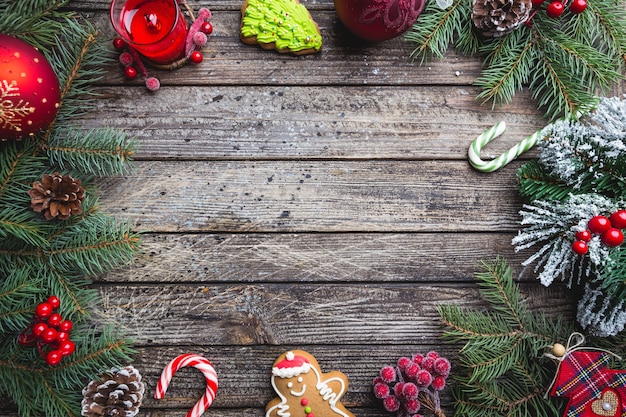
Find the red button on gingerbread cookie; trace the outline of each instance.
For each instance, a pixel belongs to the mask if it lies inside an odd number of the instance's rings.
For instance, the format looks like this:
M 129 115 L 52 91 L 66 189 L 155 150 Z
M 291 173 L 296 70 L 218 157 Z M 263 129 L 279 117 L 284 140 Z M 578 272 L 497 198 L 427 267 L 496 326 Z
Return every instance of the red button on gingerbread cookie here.
M 355 417 L 352 413 L 347 410 L 340 401 L 348 387 L 348 380 L 345 374 L 338 371 L 333 371 L 326 373 L 322 373 L 317 360 L 307 352 L 299 350 L 293 350 L 285 353 L 278 357 L 273 365 L 271 381 L 272 386 L 279 397 L 271 400 L 266 407 L 266 417 L 330 417 L 334 416 Z

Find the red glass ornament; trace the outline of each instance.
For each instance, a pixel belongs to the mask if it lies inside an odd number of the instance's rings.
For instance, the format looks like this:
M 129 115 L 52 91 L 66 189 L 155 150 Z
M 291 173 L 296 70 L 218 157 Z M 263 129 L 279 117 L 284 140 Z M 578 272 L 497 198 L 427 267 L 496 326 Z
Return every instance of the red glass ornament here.
M 52 350 L 46 354 L 45 360 L 48 365 L 52 366 L 56 365 L 60 363 L 63 357 L 62 353 L 58 350 Z
M 623 235 L 622 231 L 616 228 L 609 228 L 606 232 L 602 234 L 601 239 L 603 243 L 607 246 L 611 247 L 615 247 L 619 246 L 623 243 L 624 239 L 624 235 Z
M 62 321 L 63 320 L 61 315 L 57 313 L 52 313 L 54 314 L 51 314 L 47 321 L 50 326 L 52 326 L 57 327 Z
M 204 22 L 201 27 L 200 30 L 204 33 L 208 35 L 210 35 L 213 31 L 213 27 L 211 23 L 209 22 Z
M 590 231 L 589 230 L 585 230 L 583 231 L 579 231 L 575 233 L 575 235 L 576 239 L 581 241 L 588 242 L 591 240 L 592 236 Z
M 579 14 L 583 12 L 586 9 L 587 5 L 587 1 L 585 0 L 572 0 L 569 7 L 570 11 L 574 14 Z
M 72 321 L 68 320 L 65 320 L 61 322 L 58 327 L 59 331 L 64 332 L 68 332 L 72 329 L 73 325 Z
M 190 61 L 197 64 L 201 63 L 203 59 L 203 56 L 201 52 L 199 51 L 194 51 L 190 56 Z
M 425 4 L 425 0 L 334 0 L 335 9 L 342 23 L 355 35 L 367 41 L 378 42 L 390 39 L 400 35 L 411 27 L 421 13 Z
M 60 103 L 60 91 L 58 79 L 52 67 L 42 53 L 28 43 L 8 35 L 0 34 L 0 100 L 1 104 L 0 109 L 0 140 L 17 140 L 45 129 L 55 119 Z
M 581 240 L 579 240 L 572 243 L 572 250 L 579 255 L 583 255 L 587 253 L 588 251 L 588 247 L 587 243 Z
M 41 319 L 45 319 L 51 315 L 54 309 L 53 308 L 50 304 L 46 302 L 42 302 L 36 306 L 35 313 L 36 316 Z
M 625 229 L 626 227 L 626 210 L 620 210 L 610 215 L 612 216 L 609 217 L 612 226 L 619 229 Z
M 611 222 L 607 217 L 598 215 L 591 218 L 588 223 L 588 227 L 591 232 L 597 234 L 602 234 L 611 228 Z
M 546 13 L 549 17 L 553 18 L 557 18 L 561 16 L 564 10 L 564 6 L 561 2 L 557 0 L 550 3 L 546 9 Z

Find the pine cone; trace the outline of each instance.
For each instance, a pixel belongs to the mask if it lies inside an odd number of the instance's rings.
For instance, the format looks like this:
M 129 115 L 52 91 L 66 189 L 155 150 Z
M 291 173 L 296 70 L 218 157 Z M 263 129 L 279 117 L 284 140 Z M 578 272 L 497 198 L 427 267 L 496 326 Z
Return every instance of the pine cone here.
M 76 215 L 82 213 L 82 203 L 84 199 L 84 191 L 80 180 L 72 178 L 70 175 L 64 175 L 57 172 L 51 174 L 43 174 L 41 182 L 37 181 L 33 183 L 33 188 L 27 193 L 31 198 L 31 208 L 36 212 L 41 212 L 47 221 L 56 217 L 62 220 L 66 220 L 72 215 Z
M 82 406 L 81 415 L 87 417 L 134 417 L 138 412 L 142 401 L 145 388 L 141 380 L 141 376 L 137 370 L 131 365 L 121 369 L 113 369 L 103 375 L 99 381 L 91 381 L 82 391 L 84 397 L 81 404 Z
M 532 0 L 474 0 L 472 14 L 471 18 L 474 25 L 485 37 L 500 37 L 514 30 L 523 23 L 528 20 L 532 7 Z

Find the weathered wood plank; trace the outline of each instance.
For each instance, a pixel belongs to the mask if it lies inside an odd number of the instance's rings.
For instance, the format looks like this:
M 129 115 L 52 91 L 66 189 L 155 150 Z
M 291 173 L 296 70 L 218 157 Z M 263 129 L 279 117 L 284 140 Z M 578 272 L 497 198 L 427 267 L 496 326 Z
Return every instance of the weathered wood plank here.
M 290 234 L 147 234 L 142 237 L 141 252 L 132 266 L 117 270 L 99 278 L 97 282 L 118 283 L 134 283 L 149 282 L 168 283 L 269 282 L 387 282 L 447 282 L 472 281 L 481 261 L 494 259 L 499 256 L 507 258 L 516 275 L 522 273 L 521 263 L 530 253 L 515 253 L 511 241 L 512 233 L 417 233 L 409 234 L 387 233 L 337 233 Z M 526 280 L 535 280 L 530 267 L 521 276 Z
M 322 33 L 324 45 L 320 53 L 304 56 L 296 56 L 264 50 L 258 46 L 244 44 L 239 40 L 240 11 L 216 11 L 211 19 L 215 29 L 203 51 L 204 61 L 199 65 L 187 65 L 172 72 L 164 70 L 150 70 L 151 74 L 157 75 L 163 85 L 390 85 L 471 85 L 480 73 L 481 63 L 479 59 L 456 54 L 452 50 L 442 59 L 433 59 L 421 67 L 410 58 L 414 46 L 402 37 L 378 44 L 364 43 L 350 35 L 340 24 L 333 10 L 316 12 L 315 17 Z M 99 29 L 105 39 L 113 39 L 114 33 L 107 11 L 89 13 L 90 18 Z M 105 83 L 133 85 L 142 85 L 140 78 L 133 82 L 126 80 L 119 65 L 114 65 L 104 78 Z
M 129 220 L 136 230 L 160 232 L 218 231 L 259 232 L 275 231 L 286 232 L 348 232 L 353 231 L 374 232 L 426 232 L 509 231 L 518 230 L 518 212 L 521 206 L 515 184 L 516 163 L 495 175 L 478 174 L 465 162 L 429 161 L 414 162 L 404 161 L 313 161 L 171 162 L 138 162 L 136 171 L 130 177 L 107 179 L 100 183 L 102 193 L 107 196 L 101 203 L 107 212 Z
M 105 99 L 98 101 L 96 109 L 79 120 L 86 127 L 116 127 L 137 138 L 140 147 L 137 159 L 265 159 L 276 158 L 420 159 L 465 159 L 469 145 L 476 136 L 500 120 L 507 120 L 509 131 L 487 148 L 484 157 L 503 152 L 531 133 L 545 126 L 545 121 L 527 94 L 521 94 L 517 102 L 489 112 L 475 100 L 478 89 L 461 87 L 435 87 L 427 88 L 401 87 L 277 87 L 164 87 L 154 96 L 146 96 L 144 88 L 103 88 L 99 90 Z
M 437 306 L 448 303 L 477 308 L 484 305 L 475 284 L 392 284 L 373 281 L 369 283 L 320 284 L 294 281 L 282 284 L 157 284 L 137 285 L 133 284 L 100 286 L 103 315 L 126 331 L 140 345 L 179 346 L 186 345 L 294 345 L 311 344 L 334 345 L 373 345 L 420 341 L 436 341 L 440 334 Z M 528 289 L 531 305 L 554 314 L 570 315 L 572 304 L 567 292 L 557 286 L 545 288 L 533 283 Z

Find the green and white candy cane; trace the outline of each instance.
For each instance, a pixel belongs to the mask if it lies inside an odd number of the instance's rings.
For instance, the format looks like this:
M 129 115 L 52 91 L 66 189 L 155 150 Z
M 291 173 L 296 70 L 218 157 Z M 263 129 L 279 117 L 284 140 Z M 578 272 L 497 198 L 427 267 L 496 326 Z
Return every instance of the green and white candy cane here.
M 542 133 L 544 129 L 538 131 L 527 137 L 511 148 L 493 160 L 485 161 L 481 159 L 480 154 L 482 148 L 506 131 L 506 123 L 501 121 L 474 139 L 469 148 L 468 153 L 468 158 L 471 165 L 478 170 L 484 172 L 492 172 L 503 167 L 537 144 L 542 137 Z

